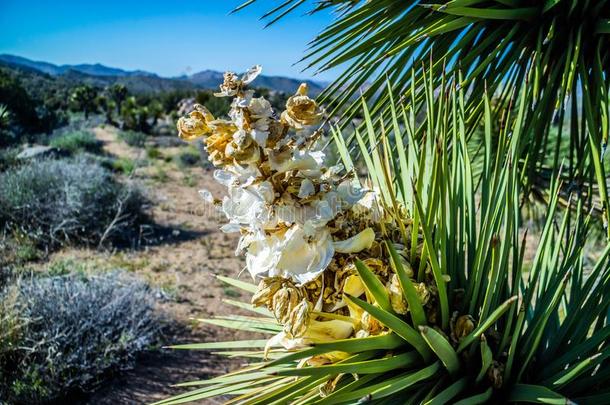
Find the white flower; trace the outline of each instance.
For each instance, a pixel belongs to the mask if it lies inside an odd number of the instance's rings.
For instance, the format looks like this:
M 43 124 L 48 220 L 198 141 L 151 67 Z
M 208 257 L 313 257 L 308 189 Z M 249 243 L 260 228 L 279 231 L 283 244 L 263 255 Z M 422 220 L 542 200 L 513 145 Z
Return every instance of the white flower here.
M 357 180 L 346 180 L 337 185 L 337 192 L 343 201 L 348 204 L 349 207 L 360 201 L 367 192 L 367 191 L 362 188 Z
M 252 82 L 262 71 L 262 66 L 260 65 L 255 65 L 249 69 L 244 74 L 241 79 L 241 82 L 246 85 Z
M 273 112 L 271 105 L 267 100 L 261 97 L 262 98 L 253 98 L 249 104 L 250 120 L 251 118 L 250 129 L 250 135 L 260 147 L 265 147 L 269 134 L 269 121 L 272 116 Z
M 268 276 L 275 272 L 278 263 L 281 257 L 281 248 L 282 242 L 276 235 L 272 235 L 262 240 L 257 240 L 249 244 L 246 256 L 246 266 L 252 277 L 254 279 L 258 276 Z
M 253 241 L 248 247 L 246 258 L 247 267 L 252 277 L 262 275 L 270 277 L 279 276 L 290 279 L 300 285 L 304 284 L 315 279 L 326 269 L 334 254 L 334 250 L 330 233 L 325 229 L 318 231 L 314 234 L 308 234 L 303 227 L 296 225 L 285 231 L 280 231 L 270 235 L 263 239 Z
M 288 230 L 284 236 L 285 240 L 282 251 L 280 260 L 277 265 L 277 272 L 271 276 L 281 276 L 291 279 L 300 285 L 314 280 L 324 271 L 330 262 L 334 254 L 334 250 L 331 237 L 329 231 L 325 229 L 319 231 L 312 235 L 308 235 L 302 227 L 294 226 Z
M 315 194 L 315 189 L 314 185 L 312 181 L 308 179 L 303 179 L 301 183 L 298 195 L 299 198 L 305 198 Z
M 198 191 L 203 200 L 208 203 L 213 204 L 214 204 L 215 200 L 212 194 L 209 190 L 205 189 L 203 189 Z
M 229 188 L 229 196 L 224 198 L 222 205 L 223 212 L 232 224 L 239 224 L 259 229 L 263 229 L 269 220 L 271 215 L 270 211 L 267 206 L 274 200 L 274 192 L 271 183 L 265 182 L 245 187 Z
M 288 150 L 285 152 L 279 153 L 269 152 L 269 160 L 271 169 L 276 171 L 282 173 L 294 170 L 305 171 L 312 171 L 312 174 L 320 173 L 320 163 L 316 158 L 320 156 L 309 152 L 300 150 L 294 151 Z
M 250 113 L 251 117 L 257 120 L 263 118 L 270 118 L 273 114 L 273 110 L 271 105 L 269 101 L 262 97 L 252 98 L 248 106 L 248 109 Z
M 260 172 L 255 164 L 251 164 L 242 166 L 237 164 L 235 164 L 223 170 L 214 170 L 213 176 L 216 181 L 228 188 L 241 186 L 244 187 L 253 184 L 260 175 Z

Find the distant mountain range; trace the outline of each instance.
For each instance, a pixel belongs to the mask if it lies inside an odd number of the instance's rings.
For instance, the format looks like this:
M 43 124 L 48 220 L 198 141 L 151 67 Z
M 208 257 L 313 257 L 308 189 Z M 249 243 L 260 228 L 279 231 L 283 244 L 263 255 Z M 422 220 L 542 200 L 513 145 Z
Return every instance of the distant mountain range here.
M 173 78 L 160 77 L 156 74 L 140 70 L 130 71 L 98 64 L 55 65 L 51 63 L 31 60 L 23 57 L 6 54 L 0 54 L 0 65 L 37 71 L 51 76 L 64 77 L 71 80 L 78 81 L 97 86 L 104 86 L 115 83 L 125 84 L 133 93 L 153 93 L 177 89 L 216 89 L 223 80 L 222 72 L 207 70 L 192 74 Z M 253 82 L 253 86 L 265 88 L 286 93 L 292 93 L 297 89 L 302 80 L 286 77 L 261 75 Z M 315 96 L 323 90 L 326 84 L 313 81 L 306 81 L 309 85 L 311 94 Z

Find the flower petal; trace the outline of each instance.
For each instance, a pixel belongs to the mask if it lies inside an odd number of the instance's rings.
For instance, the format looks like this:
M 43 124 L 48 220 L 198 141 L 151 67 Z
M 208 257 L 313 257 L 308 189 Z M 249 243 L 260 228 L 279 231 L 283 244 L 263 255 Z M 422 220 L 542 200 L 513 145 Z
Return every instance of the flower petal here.
M 249 70 L 245 72 L 241 79 L 242 83 L 244 84 L 248 84 L 252 82 L 262 71 L 262 66 L 260 65 L 254 65 L 254 66 L 249 69 Z
M 370 248 L 375 239 L 375 233 L 372 228 L 367 228 L 354 236 L 345 240 L 341 241 L 334 242 L 334 247 L 336 252 L 343 253 L 356 253 L 366 249 Z

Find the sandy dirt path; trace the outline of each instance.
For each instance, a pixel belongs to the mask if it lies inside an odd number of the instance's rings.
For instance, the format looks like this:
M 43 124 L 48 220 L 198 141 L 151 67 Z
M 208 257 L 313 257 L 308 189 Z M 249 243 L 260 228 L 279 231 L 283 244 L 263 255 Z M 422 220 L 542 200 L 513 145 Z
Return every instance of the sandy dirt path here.
M 224 298 L 248 300 L 239 290 L 222 284 L 213 275 L 218 274 L 236 277 L 244 267 L 244 260 L 235 256 L 236 237 L 219 232 L 221 218 L 200 199 L 198 189 L 208 189 L 220 198 L 224 188 L 213 181 L 211 170 L 198 166 L 181 169 L 171 157 L 183 151 L 187 146 L 158 148 L 165 159 L 157 159 L 140 165 L 130 177 L 144 186 L 150 203 L 146 210 L 152 219 L 150 228 L 143 227 L 139 249 L 104 251 L 69 248 L 53 254 L 48 261 L 71 260 L 86 262 L 90 266 L 126 268 L 147 280 L 154 286 L 160 287 L 169 298 L 161 302 L 159 310 L 173 326 L 163 340 L 162 345 L 252 338 L 241 333 L 202 324 L 193 319 L 240 312 L 223 302 Z M 108 382 L 84 403 L 91 404 L 146 404 L 184 392 L 171 384 L 200 379 L 224 373 L 239 365 L 240 361 L 228 361 L 204 352 L 158 349 L 141 356 L 134 369 Z M 146 158 L 146 149 L 131 147 L 117 137 L 118 132 L 116 128 L 106 126 L 93 129 L 96 138 L 102 142 L 105 152 L 111 155 L 136 161 Z M 203 403 L 217 403 L 213 399 Z

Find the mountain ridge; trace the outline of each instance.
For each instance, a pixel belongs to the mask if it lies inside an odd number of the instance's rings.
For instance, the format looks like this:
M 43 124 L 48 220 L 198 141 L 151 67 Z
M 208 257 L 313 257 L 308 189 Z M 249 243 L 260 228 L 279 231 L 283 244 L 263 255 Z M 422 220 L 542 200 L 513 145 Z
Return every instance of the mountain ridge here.
M 176 77 L 163 77 L 156 74 L 142 70 L 135 70 L 131 71 L 96 63 L 91 64 L 85 63 L 72 65 L 68 64 L 58 65 L 43 61 L 37 61 L 11 54 L 0 54 L 0 63 L 11 66 L 22 67 L 35 70 L 53 76 L 74 76 L 83 75 L 83 81 L 95 85 L 102 85 L 109 81 L 124 82 L 133 82 L 137 81 L 146 83 L 145 89 L 150 92 L 161 91 L 169 87 L 175 87 L 184 88 L 190 85 L 195 89 L 216 89 L 223 80 L 223 72 L 207 69 L 188 75 L 184 75 Z M 308 84 L 312 95 L 317 95 L 324 89 L 326 83 L 309 80 L 303 80 L 282 76 L 273 76 L 261 75 L 252 83 L 256 87 L 260 87 L 285 93 L 291 93 L 295 91 L 300 83 L 304 82 Z M 154 88 L 156 83 L 159 89 Z

